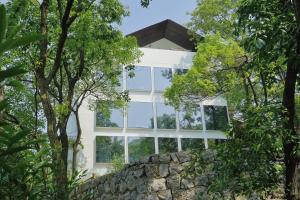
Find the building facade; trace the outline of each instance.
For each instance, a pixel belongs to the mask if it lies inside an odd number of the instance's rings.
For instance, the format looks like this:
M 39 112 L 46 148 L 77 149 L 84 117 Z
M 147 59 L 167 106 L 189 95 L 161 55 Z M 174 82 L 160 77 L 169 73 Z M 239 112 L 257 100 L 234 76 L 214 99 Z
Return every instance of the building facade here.
M 100 112 L 90 110 L 88 101 L 84 102 L 80 110 L 80 118 L 83 134 L 81 139 L 83 148 L 79 155 L 78 164 L 81 168 L 89 170 L 89 173 L 102 174 L 108 173 L 112 168 L 114 162 L 123 162 L 127 163 L 141 159 L 151 154 L 157 154 L 187 150 L 195 148 L 209 148 L 210 145 L 214 145 L 215 141 L 226 138 L 222 130 L 228 123 L 227 104 L 226 100 L 219 96 L 214 98 L 206 99 L 192 106 L 188 109 L 184 108 L 176 110 L 170 105 L 166 105 L 163 96 L 163 92 L 171 83 L 173 74 L 183 75 L 191 67 L 196 45 L 191 41 L 186 28 L 170 20 L 166 20 L 159 23 L 133 33 L 131 35 L 136 37 L 143 55 L 138 63 L 135 64 L 134 72 L 135 76 L 131 78 L 129 73 L 124 66 L 121 81 L 122 90 L 129 90 L 129 95 L 131 100 L 125 108 L 121 109 L 111 109 L 110 115 L 105 115 Z

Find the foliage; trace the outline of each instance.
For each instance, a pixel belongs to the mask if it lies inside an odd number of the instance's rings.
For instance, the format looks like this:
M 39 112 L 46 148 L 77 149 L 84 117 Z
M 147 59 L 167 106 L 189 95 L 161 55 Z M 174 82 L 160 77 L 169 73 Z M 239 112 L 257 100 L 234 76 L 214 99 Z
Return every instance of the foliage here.
M 192 20 L 190 27 L 194 34 L 200 34 L 205 37 L 198 40 L 197 52 L 194 58 L 193 66 L 186 75 L 175 76 L 171 87 L 166 90 L 165 95 L 169 102 L 177 107 L 183 104 L 188 105 L 210 97 L 221 95 L 227 98 L 231 115 L 232 128 L 228 133 L 228 140 L 225 144 L 219 145 L 216 150 L 216 164 L 209 165 L 217 174 L 210 184 L 210 193 L 222 195 L 222 191 L 232 191 L 236 194 L 250 195 L 254 190 L 263 197 L 275 188 L 284 173 L 288 178 L 290 172 L 286 171 L 290 162 L 297 162 L 296 158 L 292 156 L 285 164 L 281 161 L 286 158 L 286 143 L 291 142 L 292 148 L 297 148 L 299 141 L 298 133 L 294 134 L 293 127 L 288 127 L 288 116 L 294 111 L 288 110 L 283 100 L 291 98 L 285 102 L 293 102 L 293 97 L 286 95 L 288 91 L 292 94 L 299 91 L 287 90 L 286 83 L 292 81 L 287 79 L 287 68 L 292 65 L 296 65 L 297 25 L 295 19 L 295 5 L 291 2 L 275 1 L 231 0 L 227 1 L 211 0 L 198 1 L 198 5 L 192 14 Z M 199 166 L 204 161 L 200 159 L 194 165 Z M 286 189 L 285 194 L 289 197 L 290 189 Z M 287 180 L 285 188 L 291 187 Z M 289 117 L 293 120 L 298 118 Z

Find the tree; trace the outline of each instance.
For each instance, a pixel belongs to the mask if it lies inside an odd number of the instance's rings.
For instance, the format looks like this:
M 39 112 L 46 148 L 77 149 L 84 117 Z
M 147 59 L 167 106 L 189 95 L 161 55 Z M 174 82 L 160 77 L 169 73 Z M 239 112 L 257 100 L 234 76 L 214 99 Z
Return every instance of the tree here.
M 298 72 L 298 58 L 299 28 L 298 18 L 299 8 L 298 1 L 250 1 L 246 0 L 234 1 L 205 0 L 199 1 L 197 7 L 192 14 L 191 30 L 195 33 L 201 33 L 205 37 L 199 41 L 193 67 L 185 76 L 175 76 L 172 87 L 167 90 L 165 94 L 173 104 L 177 106 L 181 103 L 190 103 L 192 99 L 197 101 L 204 97 L 222 94 L 228 98 L 231 110 L 235 110 L 237 115 L 233 119 L 232 129 L 228 132 L 228 142 L 217 149 L 217 158 L 224 162 L 219 162 L 214 169 L 221 175 L 212 188 L 220 192 L 223 188 L 229 189 L 239 194 L 249 194 L 253 191 L 258 191 L 262 194 L 268 192 L 270 188 L 276 187 L 276 181 L 280 173 L 280 159 L 284 158 L 285 194 L 287 199 L 298 199 L 297 178 L 297 167 L 299 160 L 297 153 L 299 138 L 295 100 L 298 92 L 296 85 Z M 273 180 L 259 178 L 271 172 Z M 255 173 L 259 176 L 250 177 L 249 175 Z M 251 162 L 255 165 L 243 165 Z M 231 153 L 230 159 L 226 161 Z M 226 185 L 224 180 L 228 181 Z
M 139 54 L 137 50 L 135 39 L 129 37 L 126 38 L 115 28 L 114 23 L 120 23 L 123 16 L 128 14 L 118 0 L 90 1 L 86 0 L 51 1 L 45 0 L 38 4 L 29 4 L 25 1 L 12 1 L 10 8 L 12 14 L 21 6 L 25 6 L 24 12 L 19 15 L 15 15 L 16 18 L 22 17 L 24 19 L 24 32 L 31 30 L 39 30 L 44 37 L 38 46 L 33 46 L 26 50 L 29 54 L 21 56 L 19 62 L 32 63 L 28 66 L 33 72 L 33 82 L 36 84 L 43 109 L 43 113 L 45 117 L 48 137 L 51 148 L 54 178 L 54 184 L 56 193 L 53 198 L 58 199 L 66 199 L 69 191 L 68 184 L 68 160 L 69 140 L 66 127 L 70 116 L 72 112 L 78 117 L 78 110 L 83 100 L 89 96 L 94 96 L 93 100 L 97 101 L 97 97 L 119 100 L 127 96 L 115 90 L 119 83 L 118 78 L 122 70 L 122 65 L 132 64 Z M 80 140 L 80 130 L 73 147 L 76 152 Z

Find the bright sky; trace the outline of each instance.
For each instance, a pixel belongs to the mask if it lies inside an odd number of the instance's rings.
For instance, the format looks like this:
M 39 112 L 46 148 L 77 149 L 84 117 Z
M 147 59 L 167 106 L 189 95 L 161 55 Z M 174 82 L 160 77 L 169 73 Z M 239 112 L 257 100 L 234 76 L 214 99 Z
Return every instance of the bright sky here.
M 189 21 L 190 17 L 187 13 L 192 11 L 196 6 L 197 0 L 152 0 L 148 8 L 144 8 L 140 6 L 140 0 L 121 0 L 121 2 L 129 8 L 130 12 L 130 16 L 125 18 L 121 27 L 121 30 L 126 34 L 133 32 L 166 19 L 170 19 L 180 24 L 185 24 Z
M 121 26 L 121 30 L 126 34 L 133 32 L 166 19 L 170 19 L 180 24 L 185 24 L 189 21 L 190 17 L 187 13 L 192 11 L 196 6 L 197 0 L 152 0 L 148 8 L 143 8 L 140 4 L 140 0 L 120 0 L 130 11 L 130 16 L 125 18 Z M 1 3 L 4 3 L 8 0 L 0 0 Z

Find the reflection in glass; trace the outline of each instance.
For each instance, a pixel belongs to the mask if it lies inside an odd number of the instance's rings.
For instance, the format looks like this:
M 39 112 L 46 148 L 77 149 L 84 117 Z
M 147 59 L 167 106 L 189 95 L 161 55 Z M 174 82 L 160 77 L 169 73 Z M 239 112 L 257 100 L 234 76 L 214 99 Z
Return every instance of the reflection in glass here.
M 174 108 L 168 105 L 166 105 L 163 103 L 156 103 L 157 122 L 157 128 L 162 129 L 176 129 L 176 117 Z
M 105 112 L 97 112 L 96 115 L 96 127 L 123 127 L 123 113 L 121 109 L 110 109 L 107 113 Z
M 168 87 L 171 85 L 172 77 L 172 69 L 168 68 L 154 68 L 154 79 L 155 91 L 163 91 Z
M 183 75 L 187 73 L 188 71 L 188 69 L 180 68 L 176 69 L 175 70 L 175 74 L 179 75 Z
M 154 138 L 144 137 L 128 137 L 128 144 L 129 158 L 129 162 L 131 162 L 139 160 L 146 156 L 148 156 L 155 153 L 155 143 Z
M 173 152 L 177 152 L 178 151 L 178 147 L 177 138 L 158 138 L 159 152 L 161 154 L 169 153 Z
M 182 138 L 181 141 L 182 150 L 185 151 L 196 150 L 205 149 L 204 140 L 199 138 Z
M 153 122 L 153 114 L 152 103 L 148 102 L 130 102 L 128 109 L 128 127 L 131 128 L 152 128 L 154 127 Z
M 183 109 L 179 112 L 179 125 L 181 129 L 198 130 L 202 130 L 202 122 L 201 109 L 199 105 L 194 105 L 194 106 L 187 108 L 187 107 Z
M 101 136 L 97 136 L 96 139 L 96 162 L 99 163 L 110 163 L 115 159 L 124 158 L 124 137 L 119 137 Z
M 215 106 L 209 105 L 211 106 L 204 106 L 205 119 L 206 127 L 207 130 L 225 130 L 228 126 L 228 122 L 226 106 Z
M 149 67 L 142 67 L 136 66 L 134 69 L 134 76 L 130 78 L 127 72 L 127 88 L 128 90 L 147 91 L 151 91 L 151 72 L 151 68 Z

